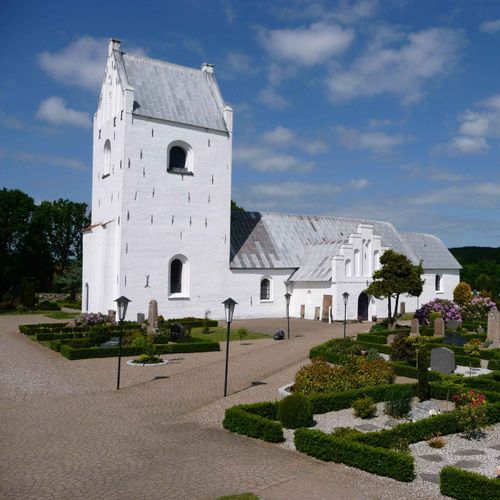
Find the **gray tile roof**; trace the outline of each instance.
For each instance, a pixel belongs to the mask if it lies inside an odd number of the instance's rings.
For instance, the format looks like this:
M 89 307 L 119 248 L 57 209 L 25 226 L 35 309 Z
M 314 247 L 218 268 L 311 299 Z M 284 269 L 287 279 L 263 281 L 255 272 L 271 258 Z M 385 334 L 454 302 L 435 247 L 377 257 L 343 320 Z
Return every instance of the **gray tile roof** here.
M 426 269 L 462 269 L 459 263 L 440 239 L 433 235 L 420 233 L 400 233 L 401 237 L 412 250 L 418 259 L 423 261 L 423 267 Z
M 381 245 L 404 254 L 416 265 L 423 259 L 425 269 L 460 269 L 459 265 L 442 242 L 434 236 L 413 234 L 411 238 L 399 234 L 391 223 L 379 221 L 323 216 L 294 215 L 275 213 L 247 212 L 233 212 L 231 220 L 231 267 L 238 269 L 252 268 L 256 269 L 283 268 L 297 269 L 292 278 L 295 281 L 318 281 L 331 279 L 331 264 L 327 261 L 337 254 L 340 244 L 356 231 L 357 226 L 362 223 L 373 225 L 375 234 L 381 235 Z
M 224 102 L 213 73 L 211 73 L 141 56 L 137 56 L 114 50 L 114 55 L 120 78 L 124 87 L 130 87 L 134 89 L 134 114 L 141 116 L 171 121 L 218 131 L 227 132 L 225 121 L 223 117 Z

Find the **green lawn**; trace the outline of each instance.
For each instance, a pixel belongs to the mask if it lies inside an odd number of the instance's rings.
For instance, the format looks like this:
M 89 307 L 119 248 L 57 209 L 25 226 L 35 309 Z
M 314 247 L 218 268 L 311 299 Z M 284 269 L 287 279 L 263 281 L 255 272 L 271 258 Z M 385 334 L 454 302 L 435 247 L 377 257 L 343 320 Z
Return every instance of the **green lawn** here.
M 199 337 L 217 342 L 225 341 L 227 337 L 227 327 L 210 327 L 210 333 L 206 334 L 202 333 L 203 328 L 193 328 L 191 334 L 194 337 Z M 249 332 L 247 337 L 243 339 L 243 342 L 250 340 L 260 339 L 265 338 L 270 338 L 270 335 L 256 332 Z M 232 341 L 236 340 L 240 340 L 236 328 L 231 328 L 231 332 L 230 339 Z
M 41 313 L 43 314 L 47 317 L 54 319 L 72 319 L 79 315 L 81 313 L 78 311 L 73 312 L 59 311 L 53 311 L 46 313 Z
M 42 310 L 38 311 L 34 310 L 24 311 L 10 310 L 8 311 L 1 311 L 0 315 L 43 315 L 55 319 L 71 319 L 78 315 L 80 311 L 72 313 L 60 311 L 44 311 Z
M 259 498 L 252 493 L 246 493 L 242 494 L 232 495 L 219 497 L 217 500 L 259 500 Z

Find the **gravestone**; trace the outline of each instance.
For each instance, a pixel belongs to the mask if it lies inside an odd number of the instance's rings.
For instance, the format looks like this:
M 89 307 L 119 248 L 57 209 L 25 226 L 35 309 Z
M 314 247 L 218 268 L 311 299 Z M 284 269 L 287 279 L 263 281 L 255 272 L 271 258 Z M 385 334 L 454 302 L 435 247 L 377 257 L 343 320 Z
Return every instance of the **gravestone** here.
M 144 323 L 145 319 L 145 314 L 143 313 L 137 313 L 137 323 L 141 324 Z
M 456 333 L 451 332 L 446 334 L 444 341 L 444 343 L 453 344 L 454 344 L 461 347 L 467 343 L 467 339 Z
M 394 343 L 397 336 L 397 334 L 391 334 L 387 336 L 386 344 L 387 342 L 387 344 L 392 346 Z
M 100 344 L 100 347 L 103 348 L 111 348 L 118 347 L 119 343 L 119 337 L 111 337 L 106 341 Z
M 115 323 L 116 321 L 116 311 L 114 310 L 108 310 L 108 314 L 109 320 L 111 323 Z
M 485 333 L 484 332 L 484 328 L 480 325 L 479 325 L 476 330 L 476 333 L 481 334 Z
M 317 306 L 315 308 L 314 318 L 315 320 L 319 320 L 320 318 L 320 308 L 321 307 Z
M 411 337 L 415 337 L 419 336 L 419 320 L 414 318 L 411 322 L 411 328 L 410 335 Z
M 285 334 L 284 330 L 280 329 L 276 329 L 278 330 L 275 330 L 273 337 L 274 340 L 283 340 L 285 336 Z
M 452 374 L 456 368 L 455 353 L 451 350 L 445 347 L 439 347 L 431 350 L 431 356 L 430 365 L 431 371 L 434 371 L 448 374 Z
M 445 324 L 443 319 L 442 318 L 438 318 L 434 320 L 434 336 L 439 337 L 440 337 L 444 336 L 445 330 Z
M 496 309 L 492 309 L 488 314 L 488 320 L 487 339 L 492 341 L 491 347 L 494 348 L 500 347 L 500 312 Z
M 156 333 L 157 328 L 158 308 L 157 301 L 153 299 L 154 300 L 150 300 L 149 304 L 148 315 L 148 325 L 147 330 L 148 334 L 153 335 Z
M 406 307 L 405 302 L 401 302 L 400 305 L 400 315 L 402 316 L 406 314 Z
M 171 325 L 171 341 L 174 342 L 178 342 L 184 338 L 185 332 L 185 328 L 182 324 L 178 323 L 175 323 Z
M 462 321 L 460 320 L 449 320 L 447 324 L 446 323 L 447 330 L 451 331 L 452 332 L 456 332 L 458 328 L 462 326 Z

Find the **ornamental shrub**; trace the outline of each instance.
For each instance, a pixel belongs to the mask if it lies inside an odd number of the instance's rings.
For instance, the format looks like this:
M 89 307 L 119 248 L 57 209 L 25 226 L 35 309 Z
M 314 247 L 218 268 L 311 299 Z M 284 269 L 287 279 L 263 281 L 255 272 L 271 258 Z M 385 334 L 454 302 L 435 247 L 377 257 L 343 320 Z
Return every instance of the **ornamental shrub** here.
M 83 313 L 75 318 L 75 322 L 77 325 L 90 326 L 106 323 L 109 321 L 109 317 L 101 313 Z
M 483 395 L 471 389 L 453 396 L 452 400 L 455 404 L 456 410 L 458 413 L 458 421 L 467 439 L 471 439 L 481 436 L 482 430 L 488 423 L 485 404 L 487 398 Z
M 347 364 L 338 366 L 330 364 L 322 358 L 315 358 L 310 365 L 306 365 L 297 372 L 295 379 L 295 391 L 302 394 L 307 395 L 345 391 L 362 387 L 389 384 L 394 381 L 394 373 L 392 367 L 382 359 L 371 360 L 358 356 L 354 356 Z
M 460 282 L 455 288 L 453 292 L 453 298 L 454 302 L 460 306 L 463 306 L 471 302 L 473 297 L 471 288 L 469 284 L 465 282 Z
M 331 435 L 336 437 L 339 438 L 347 439 L 351 439 L 356 436 L 363 434 L 360 430 L 350 427 L 337 427 L 339 428 L 335 428 L 332 432 Z
M 279 404 L 277 413 L 277 417 L 282 423 L 285 428 L 295 429 L 301 427 L 307 427 L 313 425 L 313 407 L 311 401 L 306 397 L 300 394 L 296 393 L 283 399 Z
M 488 314 L 491 309 L 496 308 L 496 303 L 494 302 L 488 297 L 479 296 L 472 299 L 469 303 L 462 306 L 460 311 L 463 321 L 469 323 L 473 323 L 486 322 Z
M 404 333 L 397 334 L 392 346 L 390 357 L 391 361 L 406 361 L 415 359 L 416 351 L 416 346 L 413 338 L 408 336 L 408 334 Z
M 353 404 L 352 407 L 354 411 L 355 416 L 362 419 L 367 419 L 375 417 L 376 412 L 376 407 L 372 398 L 367 397 L 356 400 Z
M 459 308 L 454 302 L 444 299 L 435 299 L 421 306 L 415 313 L 415 318 L 418 319 L 421 325 L 430 325 L 430 320 L 431 312 L 438 312 L 444 320 L 446 322 L 452 320 L 461 320 L 462 318 Z
M 428 367 L 430 366 L 430 354 L 428 349 L 421 347 L 418 352 L 418 356 L 417 363 L 418 361 L 417 374 L 418 378 L 417 389 L 417 395 L 420 401 L 426 400 L 430 398 L 429 373 Z
M 361 355 L 362 351 L 361 346 L 356 342 L 350 339 L 333 339 L 311 349 L 309 355 L 311 359 L 319 357 L 323 358 L 331 363 L 340 364 L 344 364 L 351 358 L 356 355 Z
M 409 396 L 404 396 L 391 399 L 386 402 L 384 406 L 384 412 L 385 414 L 394 418 L 407 418 L 411 410 L 412 406 L 412 398 Z

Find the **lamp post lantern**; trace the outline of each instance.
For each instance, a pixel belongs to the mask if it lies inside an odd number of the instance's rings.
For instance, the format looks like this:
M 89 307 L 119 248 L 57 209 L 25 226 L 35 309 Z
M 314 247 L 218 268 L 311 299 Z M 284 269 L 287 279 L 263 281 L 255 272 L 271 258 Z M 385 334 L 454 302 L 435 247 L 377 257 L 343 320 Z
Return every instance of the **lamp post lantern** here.
M 345 292 L 342 294 L 344 305 L 344 329 L 343 334 L 344 340 L 346 337 L 346 318 L 347 306 L 349 297 L 349 293 Z
M 114 301 L 117 302 L 118 312 L 118 316 L 120 324 L 119 339 L 118 369 L 117 370 L 117 384 L 116 389 L 119 390 L 120 388 L 121 364 L 122 343 L 123 329 L 123 322 L 125 318 L 128 305 L 131 301 L 127 298 L 125 296 L 121 296 Z
M 233 319 L 234 309 L 237 302 L 231 298 L 227 298 L 223 303 L 225 311 L 225 319 L 227 323 L 227 336 L 226 349 L 225 370 L 224 393 L 224 397 L 226 397 L 227 393 L 228 369 L 229 346 L 230 336 L 230 326 Z
M 290 317 L 289 310 L 291 295 L 288 291 L 284 296 L 285 298 L 286 303 L 287 323 L 287 337 L 289 341 L 290 339 Z

